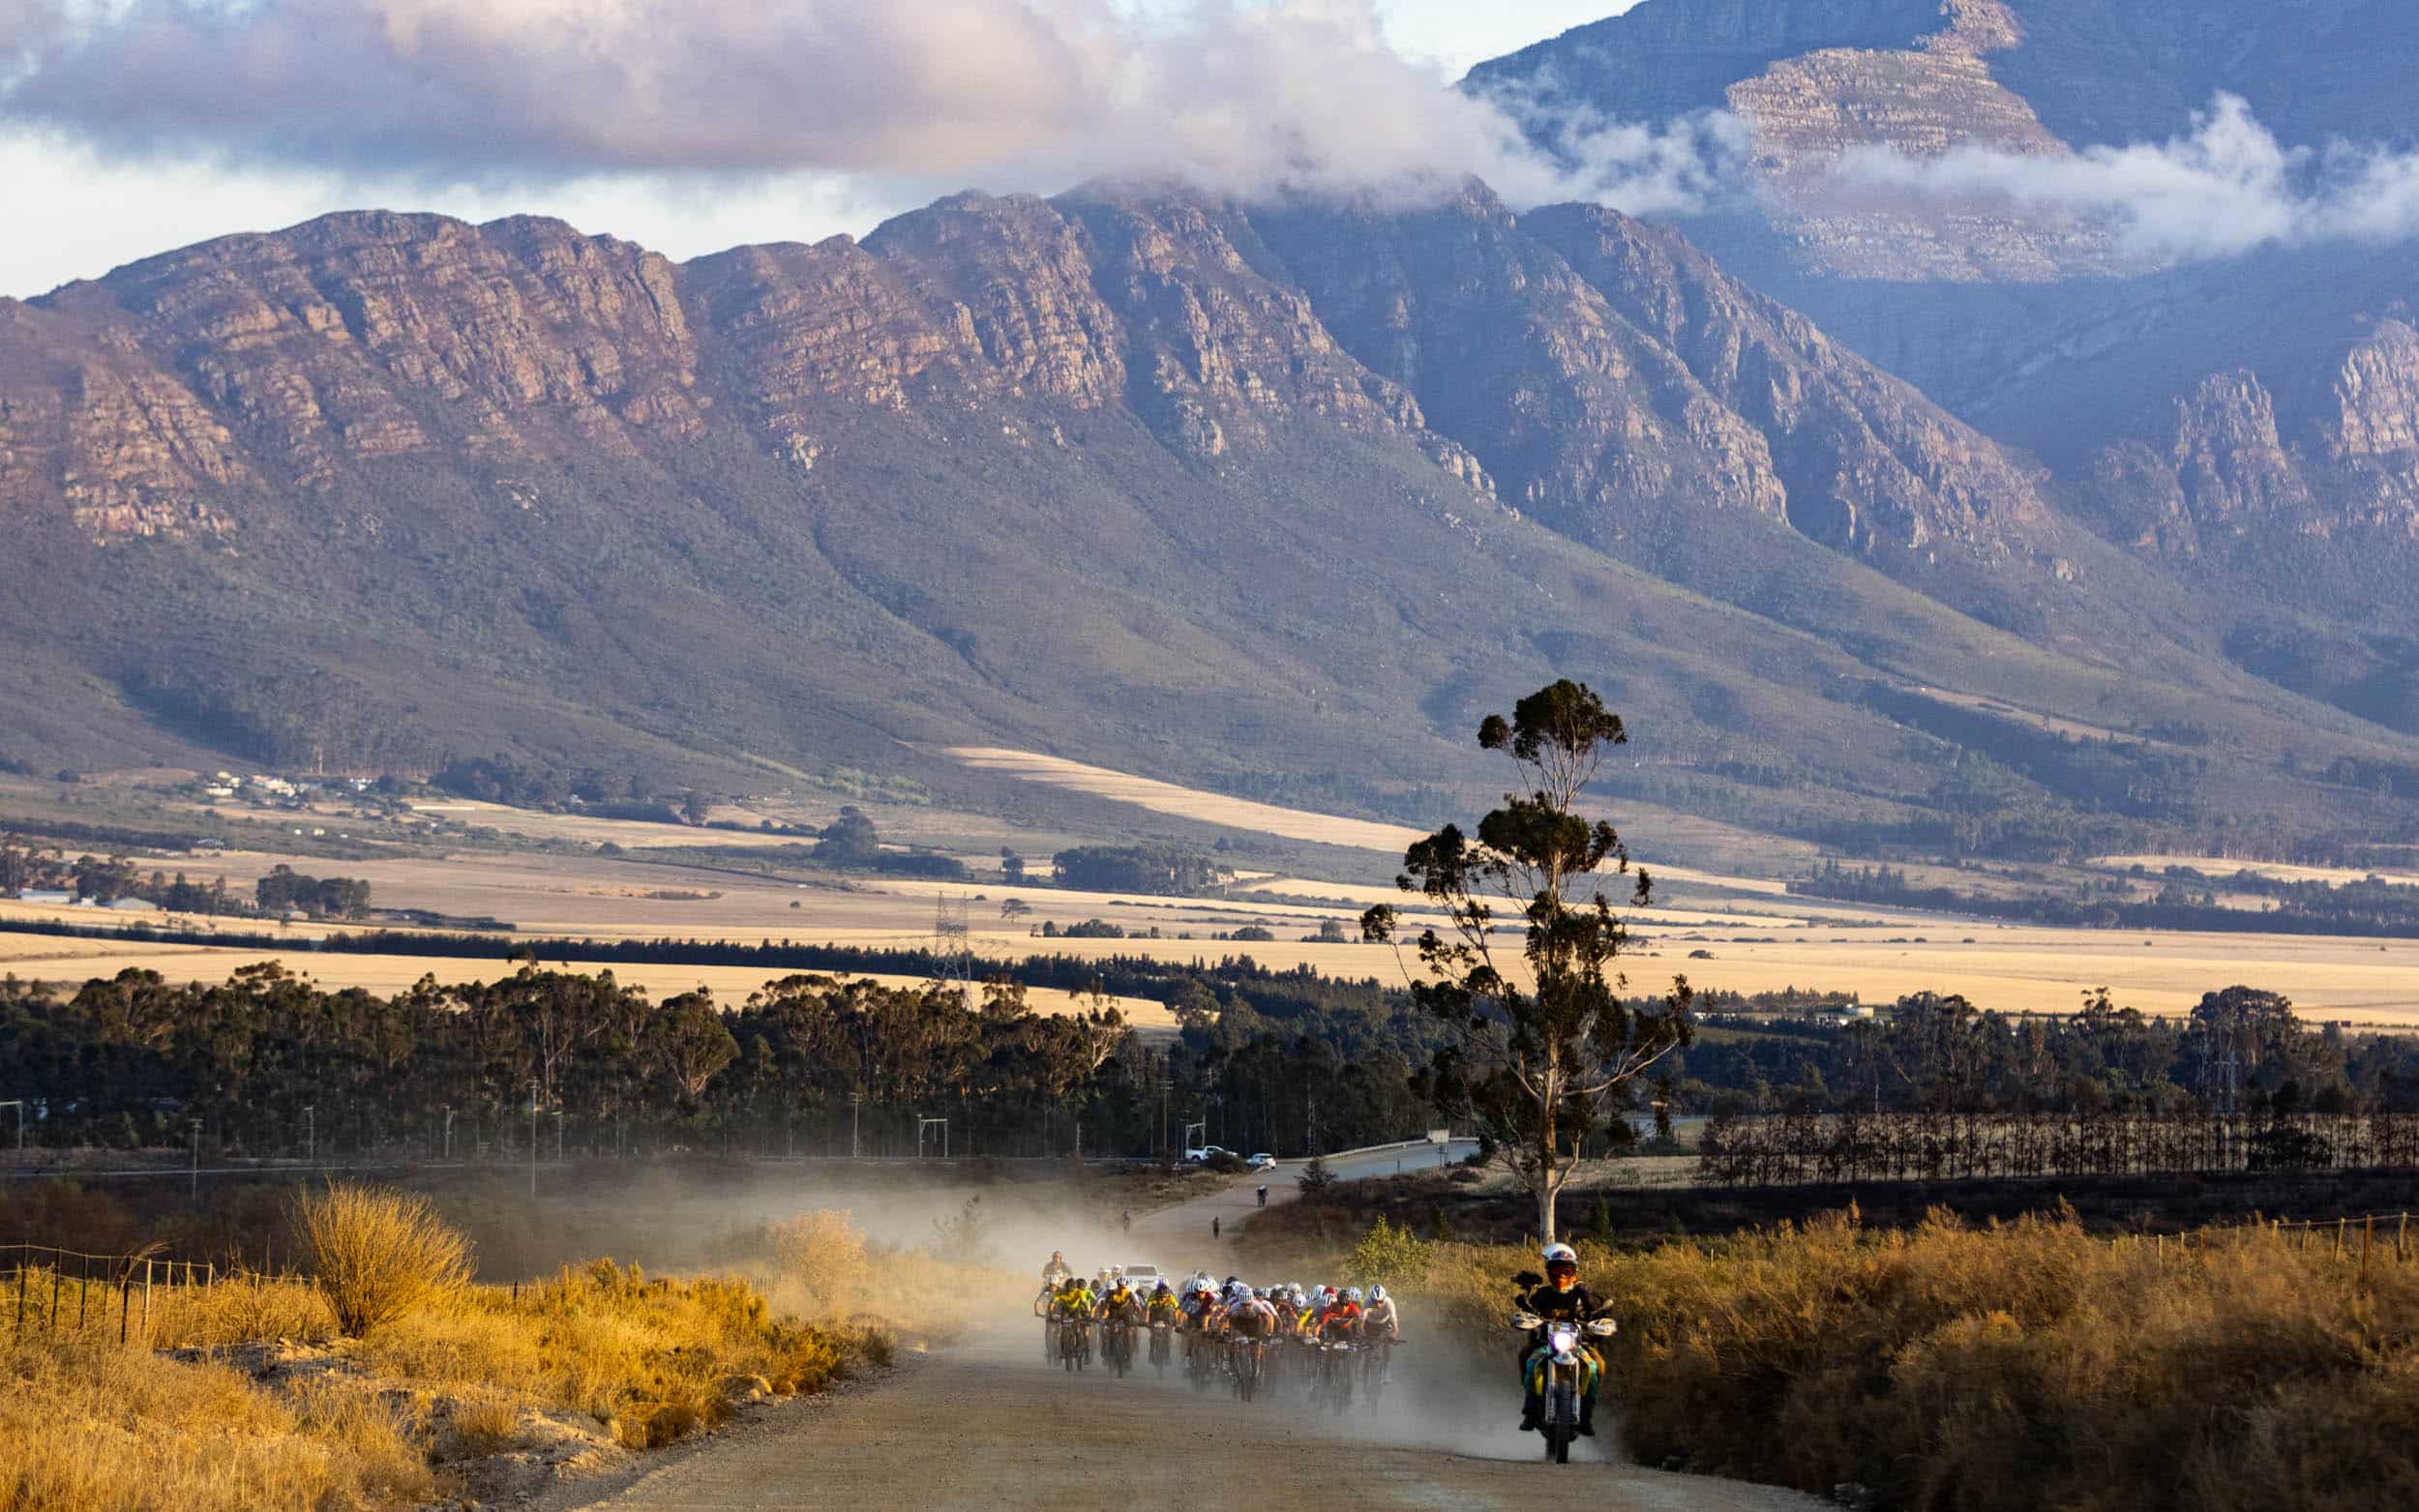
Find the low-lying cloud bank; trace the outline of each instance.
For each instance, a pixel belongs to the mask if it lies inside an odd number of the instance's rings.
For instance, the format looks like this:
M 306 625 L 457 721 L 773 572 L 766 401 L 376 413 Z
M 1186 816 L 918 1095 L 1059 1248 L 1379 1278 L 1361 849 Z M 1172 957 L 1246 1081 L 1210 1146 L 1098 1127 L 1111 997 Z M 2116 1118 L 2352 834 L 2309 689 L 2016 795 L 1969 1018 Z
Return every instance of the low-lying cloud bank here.
M 1844 195 L 1990 212 L 2068 214 L 2107 228 L 2122 250 L 2142 260 L 2160 263 L 2225 258 L 2274 247 L 2339 241 L 2384 243 L 2419 235 L 2419 155 L 2339 142 L 2322 147 L 2287 147 L 2260 123 L 2245 99 L 2222 92 L 2188 133 L 2163 143 L 2086 148 L 2071 155 L 2022 154 L 1969 145 L 1935 158 L 1914 158 L 1891 149 L 1860 148 L 1843 155 L 1834 170 L 1835 185 Z
M 1478 175 L 1517 204 L 1584 196 L 1642 211 L 1688 210 L 1725 180 L 1737 133 L 1706 119 L 1652 130 L 1572 118 L 1555 123 L 1558 152 L 1538 152 L 1508 114 L 1389 46 L 1371 0 L 1179 0 L 1143 9 L 1103 0 L 0 0 L 0 121 L 62 131 L 116 157 L 180 157 L 452 184 L 540 183 L 629 175 L 843 175 L 894 190 L 1056 189 L 1088 177 L 1175 177 L 1222 192 L 1435 194 Z

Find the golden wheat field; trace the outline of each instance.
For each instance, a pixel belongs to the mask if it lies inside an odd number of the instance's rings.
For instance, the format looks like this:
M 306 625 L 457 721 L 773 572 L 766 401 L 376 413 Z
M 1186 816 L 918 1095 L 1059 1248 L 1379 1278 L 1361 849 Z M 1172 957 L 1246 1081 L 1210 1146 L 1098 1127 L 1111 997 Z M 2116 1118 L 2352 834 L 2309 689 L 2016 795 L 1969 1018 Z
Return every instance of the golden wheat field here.
M 1383 882 L 1398 852 L 1371 853 L 1361 881 L 1254 875 L 1236 899 L 1148 899 L 1039 887 L 827 876 L 792 879 L 646 861 L 633 831 L 664 830 L 655 844 L 698 844 L 697 830 L 540 815 L 488 805 L 471 810 L 501 830 L 566 840 L 614 836 L 632 855 L 483 850 L 330 862 L 256 849 L 185 858 L 179 869 L 201 880 L 222 876 L 240 894 L 277 864 L 368 878 L 377 906 L 505 920 L 552 962 L 581 963 L 576 945 L 555 954 L 552 942 L 664 938 L 816 943 L 880 949 L 928 945 L 941 902 L 965 909 L 978 964 L 1047 953 L 1090 961 L 1124 954 L 1189 962 L 1242 954 L 1277 969 L 1304 966 L 1338 977 L 1400 980 L 1403 964 L 1387 948 L 1310 940 L 1329 922 L 1357 937 L 1356 915 L 1372 902 L 1407 900 Z M 1655 990 L 1682 971 L 1696 988 L 1756 993 L 1790 988 L 1846 992 L 1876 1002 L 1922 991 L 1960 993 L 1988 1009 L 2069 1012 L 2085 993 L 2106 986 L 2121 1002 L 2160 1016 L 2183 1014 L 2211 990 L 2240 983 L 2285 993 L 2309 1017 L 2419 1030 L 2419 943 L 2262 934 L 2132 934 L 1997 925 L 1786 896 L 1785 883 L 1656 866 L 1657 907 L 1637 914 L 1639 953 L 1629 968 L 1634 987 Z M 444 980 L 476 980 L 503 969 L 492 963 L 267 950 L 210 950 L 0 934 L 0 971 L 69 981 L 138 964 L 181 980 L 210 979 L 250 961 L 276 959 L 327 984 L 394 991 L 430 970 Z M 962 758 L 1162 813 L 1300 839 L 1398 847 L 1412 830 L 1237 800 L 1029 753 L 969 748 Z M 725 1001 L 741 1000 L 768 978 L 755 968 L 642 966 L 618 973 L 659 994 L 708 986 Z M 146 918 L 0 902 L 0 931 L 15 918 L 113 925 Z M 298 945 L 345 926 L 230 921 L 230 931 L 275 930 Z M 1038 933 L 1097 919 L 1143 937 L 1071 939 Z M 1164 1030 L 1165 1012 L 1139 1002 L 1122 1005 L 1136 1023 Z M 2166 864 L 2168 857 L 2108 857 L 2101 865 Z M 1274 938 L 1243 942 L 1216 938 L 1250 927 Z M 1063 1010 L 1060 995 L 1034 993 L 1036 1007 Z

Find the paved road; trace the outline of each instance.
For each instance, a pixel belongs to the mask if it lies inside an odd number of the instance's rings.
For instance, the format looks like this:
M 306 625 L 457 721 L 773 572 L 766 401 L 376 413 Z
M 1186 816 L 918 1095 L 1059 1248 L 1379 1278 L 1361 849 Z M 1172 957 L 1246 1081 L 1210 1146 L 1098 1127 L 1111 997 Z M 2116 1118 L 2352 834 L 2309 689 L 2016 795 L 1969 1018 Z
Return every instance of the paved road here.
M 1513 1428 L 1517 1406 L 1508 1389 L 1417 1379 L 1407 1345 L 1402 1381 L 1374 1413 L 1315 1414 L 1294 1394 L 1244 1404 L 1189 1390 L 1180 1370 L 1159 1380 L 1149 1368 L 1121 1382 L 1097 1366 L 1073 1377 L 1041 1361 L 1038 1327 L 1018 1321 L 911 1363 L 898 1378 L 837 1399 L 784 1409 L 780 1418 L 680 1455 L 588 1506 L 621 1512 L 782 1512 L 791 1509 L 1389 1509 L 1603 1508 L 1618 1512 L 1819 1512 L 1819 1502 L 1771 1488 L 1637 1469 L 1584 1442 L 1588 1462 L 1554 1468 L 1541 1463 L 1539 1440 Z
M 1222 1190 L 1137 1218 L 1129 1245 L 1132 1253 L 1120 1257 L 1120 1262 L 1150 1262 L 1180 1275 L 1231 1250 L 1240 1227 L 1258 1208 L 1256 1188 L 1264 1182 L 1269 1186 L 1270 1206 L 1299 1200 L 1302 1162 L 1289 1161 L 1266 1174 L 1239 1176 Z M 1339 1180 L 1416 1171 L 1465 1158 L 1478 1148 L 1474 1141 L 1457 1141 L 1442 1148 L 1424 1145 L 1332 1158 L 1329 1165 Z M 1212 1238 L 1211 1219 L 1218 1220 L 1219 1234 Z

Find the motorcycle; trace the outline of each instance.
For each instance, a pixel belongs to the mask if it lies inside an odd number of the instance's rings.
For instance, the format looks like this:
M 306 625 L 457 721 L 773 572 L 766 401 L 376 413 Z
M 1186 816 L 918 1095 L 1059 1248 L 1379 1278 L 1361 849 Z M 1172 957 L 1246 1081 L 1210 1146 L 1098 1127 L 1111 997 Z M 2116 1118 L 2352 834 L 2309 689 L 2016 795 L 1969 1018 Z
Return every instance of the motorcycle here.
M 1547 1463 L 1568 1464 L 1570 1443 L 1577 1438 L 1587 1363 L 1579 1353 L 1585 1341 L 1609 1337 L 1616 1332 L 1616 1322 L 1606 1318 L 1583 1323 L 1544 1320 L 1524 1311 L 1514 1313 L 1510 1326 L 1533 1336 L 1543 1334 L 1543 1342 L 1524 1360 L 1524 1372 L 1536 1364 L 1540 1353 L 1544 1356 L 1541 1431 Z

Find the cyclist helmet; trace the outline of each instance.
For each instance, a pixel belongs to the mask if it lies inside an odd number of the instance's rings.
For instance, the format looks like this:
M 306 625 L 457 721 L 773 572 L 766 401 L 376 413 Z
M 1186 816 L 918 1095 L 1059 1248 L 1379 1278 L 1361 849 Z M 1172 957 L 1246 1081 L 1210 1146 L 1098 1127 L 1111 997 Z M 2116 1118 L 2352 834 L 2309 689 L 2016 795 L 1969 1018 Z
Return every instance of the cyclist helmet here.
M 1368 1300 L 1373 1303 L 1380 1303 L 1387 1300 L 1387 1292 L 1382 1284 L 1373 1284 L 1368 1290 Z
M 1344 1293 L 1344 1301 L 1357 1304 L 1361 1300 L 1362 1294 L 1359 1288 L 1348 1288 Z
M 1169 1282 L 1163 1277 L 1158 1282 L 1154 1290 L 1154 1294 L 1173 1292 Z
M 1239 1279 L 1237 1275 L 1230 1274 L 1225 1279 L 1224 1285 L 1231 1288 L 1238 1284 Z

